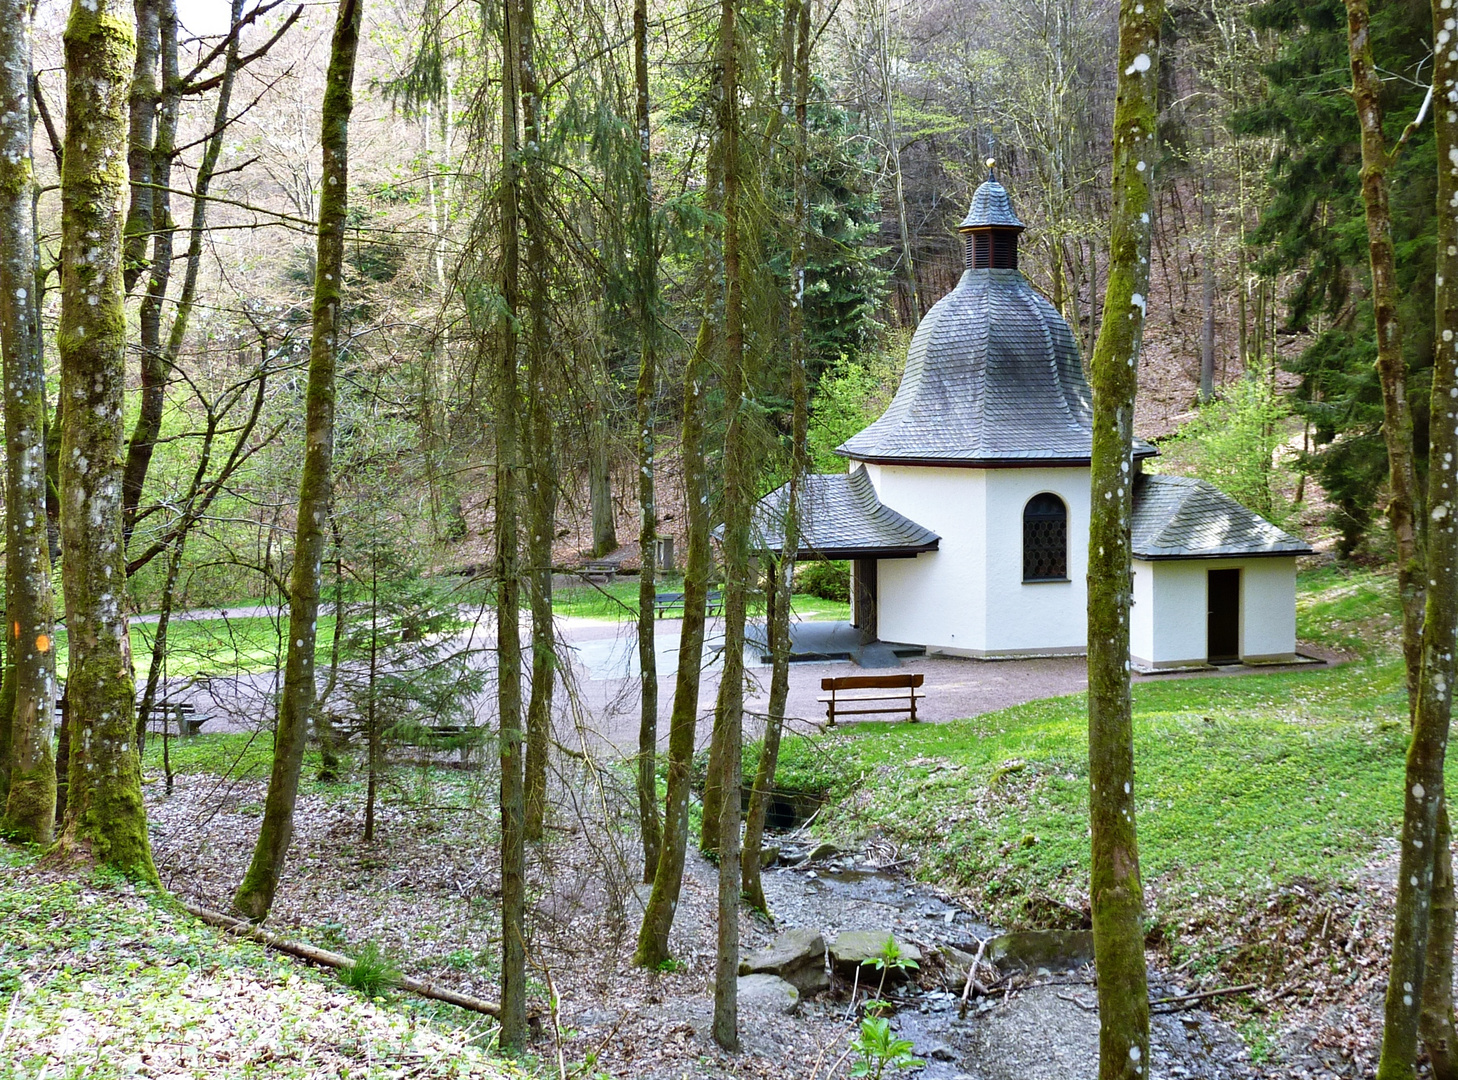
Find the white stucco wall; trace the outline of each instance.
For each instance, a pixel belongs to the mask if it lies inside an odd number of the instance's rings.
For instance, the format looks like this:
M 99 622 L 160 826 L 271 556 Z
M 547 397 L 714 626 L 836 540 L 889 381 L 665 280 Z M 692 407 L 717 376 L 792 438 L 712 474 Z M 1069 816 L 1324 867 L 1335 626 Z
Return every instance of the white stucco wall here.
M 1207 661 L 1208 571 L 1235 568 L 1241 569 L 1239 633 L 1241 659 L 1256 662 L 1289 659 L 1295 655 L 1295 587 L 1296 561 L 1294 557 L 1264 557 L 1244 559 L 1208 559 L 1135 562 L 1135 604 L 1130 649 L 1136 663 L 1163 668 Z M 1140 584 L 1146 580 L 1152 587 L 1147 616 L 1139 611 L 1143 597 Z
M 925 645 L 929 648 L 979 652 L 986 649 L 986 474 L 983 470 L 866 465 L 867 471 L 882 503 L 940 535 L 939 550 L 910 558 L 878 561 L 878 635 L 881 640 Z
M 883 640 L 924 644 L 930 649 L 970 655 L 997 655 L 1080 651 L 1085 647 L 1087 531 L 1089 515 L 1089 472 L 1087 468 L 972 469 L 866 465 L 869 476 L 882 503 L 939 534 L 940 550 L 911 559 L 879 561 L 878 636 Z M 1029 498 L 1046 491 L 1059 495 L 1069 510 L 1068 582 L 1023 583 L 1022 577 L 1022 513 Z

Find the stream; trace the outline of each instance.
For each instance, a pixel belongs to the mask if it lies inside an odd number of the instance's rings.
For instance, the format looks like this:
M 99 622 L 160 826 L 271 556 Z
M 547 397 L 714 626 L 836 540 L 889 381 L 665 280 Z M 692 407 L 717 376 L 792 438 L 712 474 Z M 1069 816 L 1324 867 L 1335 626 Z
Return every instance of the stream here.
M 853 852 L 837 853 L 811 863 L 787 844 L 780 864 L 763 872 L 766 894 L 779 931 L 799 927 L 818 929 L 828 943 L 846 930 L 885 930 L 918 947 L 926 957 L 920 982 L 884 990 L 893 1007 L 892 1027 L 927 1064 L 913 1075 L 931 1080 L 1091 1080 L 1097 1076 L 1098 1021 L 1091 967 L 1062 972 L 1032 971 L 986 997 L 974 997 L 963 1019 L 959 1019 L 961 979 L 951 985 L 936 954 L 949 946 L 968 953 L 1000 931 L 926 886 Z M 1234 1029 L 1205 1011 L 1191 1007 L 1177 1012 L 1153 1012 L 1150 1078 L 1217 1080 L 1260 1075 L 1250 1062 L 1246 1046 Z M 845 1023 L 850 1013 L 849 986 L 837 979 L 829 990 L 801 1003 L 802 1014 Z M 1191 989 L 1172 977 L 1150 970 L 1150 999 L 1176 996 Z M 985 966 L 982 981 L 992 979 Z

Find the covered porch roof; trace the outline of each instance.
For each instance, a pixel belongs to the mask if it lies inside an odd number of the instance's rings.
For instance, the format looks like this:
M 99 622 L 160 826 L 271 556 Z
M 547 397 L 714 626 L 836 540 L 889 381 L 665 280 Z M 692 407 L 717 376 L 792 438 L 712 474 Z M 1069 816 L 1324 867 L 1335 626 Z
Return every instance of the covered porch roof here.
M 800 534 L 796 559 L 908 558 L 938 548 L 940 536 L 880 503 L 864 467 L 859 467 L 847 474 L 815 474 L 804 477 L 799 494 Z M 782 486 L 761 499 L 755 507 L 751 544 L 758 551 L 780 556 L 784 545 L 784 527 L 788 486 Z

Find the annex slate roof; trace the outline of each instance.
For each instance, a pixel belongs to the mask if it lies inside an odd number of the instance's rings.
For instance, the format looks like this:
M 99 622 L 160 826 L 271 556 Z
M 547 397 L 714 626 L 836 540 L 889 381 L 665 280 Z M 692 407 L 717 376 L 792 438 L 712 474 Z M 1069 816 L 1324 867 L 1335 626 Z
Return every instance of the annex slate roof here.
M 1206 481 L 1184 477 L 1140 474 L 1136 477 L 1131 527 L 1133 555 L 1138 559 L 1159 560 L 1232 556 L 1303 555 L 1313 553 L 1309 546 L 1243 506 Z
M 959 227 L 963 229 L 986 226 L 1009 226 L 1021 229 L 1026 227 L 1018 218 L 1005 188 L 992 177 L 974 192 L 970 211 Z
M 1071 331 L 1052 304 L 1016 269 L 967 269 L 955 289 L 932 306 L 913 337 L 903 379 L 885 414 L 839 447 L 837 451 L 855 460 L 889 463 L 979 466 L 1088 463 L 1091 452 L 1091 394 Z M 1139 441 L 1134 452 L 1139 458 L 1156 453 L 1153 448 Z
M 845 558 L 909 556 L 938 548 L 939 536 L 880 503 L 864 468 L 856 468 L 848 474 L 819 474 L 806 476 L 800 491 L 800 537 L 797 555 L 801 557 Z M 766 495 L 756 506 L 752 528 L 752 545 L 756 550 L 780 553 L 784 543 L 784 518 L 787 484 Z

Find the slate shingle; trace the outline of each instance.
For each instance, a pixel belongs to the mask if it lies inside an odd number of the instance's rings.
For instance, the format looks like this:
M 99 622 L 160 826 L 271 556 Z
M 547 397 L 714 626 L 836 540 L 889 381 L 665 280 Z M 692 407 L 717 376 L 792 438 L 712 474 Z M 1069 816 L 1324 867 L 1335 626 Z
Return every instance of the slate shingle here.
M 974 194 L 970 211 L 958 228 L 972 228 L 986 226 L 1007 226 L 1025 228 L 1012 207 L 1009 195 L 1003 186 L 993 178 L 981 184 Z
M 909 555 L 937 549 L 939 536 L 880 503 L 864 468 L 857 468 L 848 474 L 808 475 L 800 491 L 800 531 L 799 555 L 838 558 Z M 779 553 L 784 543 L 784 507 L 788 486 L 782 486 L 761 499 L 755 509 L 752 544 L 758 550 Z
M 1312 548 L 1241 505 L 1206 481 L 1184 477 L 1140 474 L 1136 479 L 1131 534 L 1133 553 L 1138 558 L 1150 560 L 1260 555 L 1311 555 Z

